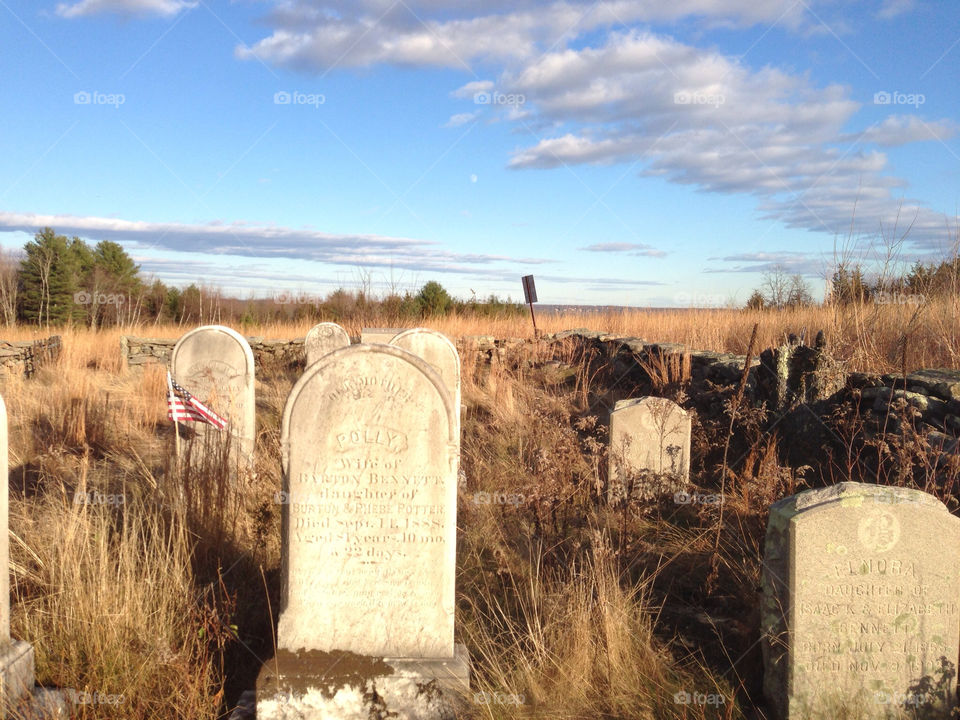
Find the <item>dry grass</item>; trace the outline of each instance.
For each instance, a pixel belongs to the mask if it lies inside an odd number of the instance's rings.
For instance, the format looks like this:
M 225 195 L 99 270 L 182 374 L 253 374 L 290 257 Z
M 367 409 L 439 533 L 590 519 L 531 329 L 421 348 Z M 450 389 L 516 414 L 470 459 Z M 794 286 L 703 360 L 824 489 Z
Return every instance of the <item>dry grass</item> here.
M 612 388 L 603 358 L 584 356 L 574 343 L 528 345 L 504 361 L 485 365 L 468 349 L 463 360 L 463 468 L 468 478 L 460 496 L 458 564 L 458 628 L 476 669 L 474 716 L 486 718 L 732 718 L 744 716 L 757 694 L 755 599 L 766 513 L 771 502 L 804 486 L 805 471 L 785 464 L 776 438 L 761 433 L 749 411 L 737 418 L 737 457 L 722 521 L 710 506 L 606 506 L 604 498 L 606 457 L 605 412 L 617 398 L 638 388 Z M 29 380 L 10 378 L 2 388 L 10 419 L 13 634 L 35 644 L 38 682 L 72 688 L 116 701 L 81 706 L 81 717 L 220 717 L 270 654 L 279 590 L 279 512 L 272 495 L 280 488 L 279 417 L 296 372 L 276 367 L 258 376 L 257 475 L 236 480 L 222 464 L 181 472 L 171 464 L 172 435 L 165 417 L 164 372 L 122 373 L 118 330 L 63 330 L 64 353 L 59 363 Z M 908 368 L 960 365 L 960 306 L 943 301 L 924 307 L 870 306 L 762 313 L 732 311 L 626 312 L 602 315 L 540 317 L 541 330 L 587 328 L 744 354 L 754 322 L 760 322 L 759 348 L 780 342 L 788 332 L 826 330 L 838 354 L 856 370 L 899 371 L 906 346 Z M 878 481 L 906 484 L 941 470 L 924 467 L 918 438 L 875 447 Z M 695 420 L 696 485 L 719 488 L 719 459 L 729 426 L 728 417 Z M 531 336 L 529 320 L 491 321 L 453 317 L 424 322 L 450 335 Z M 656 393 L 683 400 L 690 367 L 651 367 Z M 281 339 L 304 335 L 311 322 L 245 328 L 245 334 Z M 862 475 L 866 459 L 855 455 L 837 466 L 838 480 Z M 177 338 L 182 328 L 154 327 L 127 329 L 128 334 Z M 4 334 L 9 341 L 42 337 L 49 333 L 19 327 Z M 363 326 L 390 326 L 389 318 L 370 318 L 346 326 L 355 337 Z M 677 692 L 711 696 L 713 704 L 676 703 Z M 853 444 L 860 418 L 837 418 Z M 709 624 L 698 620 L 709 606 Z

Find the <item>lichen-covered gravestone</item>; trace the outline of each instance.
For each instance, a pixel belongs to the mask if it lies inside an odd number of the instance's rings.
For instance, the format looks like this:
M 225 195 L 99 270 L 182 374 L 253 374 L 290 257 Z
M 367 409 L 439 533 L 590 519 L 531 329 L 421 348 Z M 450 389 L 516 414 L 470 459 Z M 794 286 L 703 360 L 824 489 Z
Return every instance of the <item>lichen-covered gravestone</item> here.
M 461 372 L 460 357 L 455 345 L 448 337 L 437 331 L 426 328 L 414 328 L 400 333 L 390 340 L 389 344 L 409 351 L 421 358 L 439 373 L 451 395 L 456 412 L 457 424 L 456 435 L 459 441 L 461 402 Z
M 902 717 L 947 718 L 956 704 L 956 675 L 960 638 L 960 523 L 938 499 L 920 491 L 850 482 L 785 498 L 771 507 L 765 547 L 763 620 L 764 692 L 780 720 L 832 718 L 846 716 L 866 719 Z
M 195 423 L 197 433 L 192 442 L 196 444 L 190 453 L 195 460 L 201 460 L 201 454 L 222 447 L 229 434 L 231 456 L 233 464 L 252 463 L 256 435 L 255 420 L 254 358 L 250 346 L 244 337 L 230 328 L 216 325 L 199 327 L 183 335 L 174 346 L 171 357 L 171 370 L 174 380 L 214 411 L 228 420 L 227 430 L 221 431 L 209 425 Z
M 334 350 L 350 345 L 350 337 L 342 327 L 333 322 L 324 322 L 316 325 L 309 330 L 305 338 L 305 346 L 306 366 L 308 367 L 324 355 Z
M 688 413 L 671 400 L 657 397 L 644 397 L 618 401 L 610 415 L 610 430 L 608 500 L 616 501 L 629 497 L 648 499 L 684 490 L 689 480 L 691 419 Z
M 0 716 L 6 717 L 6 713 L 13 708 L 21 697 L 31 692 L 34 686 L 34 649 L 29 643 L 12 639 L 10 633 L 9 576 L 9 547 L 8 518 L 9 514 L 8 481 L 8 425 L 5 404 L 0 397 Z
M 309 367 L 290 393 L 283 416 L 281 440 L 284 460 L 283 521 L 283 582 L 276 657 L 265 664 L 257 683 L 257 719 L 381 717 L 414 718 L 452 718 L 456 695 L 469 687 L 469 664 L 465 648 L 454 643 L 457 459 L 459 451 L 454 405 L 441 376 L 424 361 L 406 350 L 381 344 L 358 344 L 331 352 Z

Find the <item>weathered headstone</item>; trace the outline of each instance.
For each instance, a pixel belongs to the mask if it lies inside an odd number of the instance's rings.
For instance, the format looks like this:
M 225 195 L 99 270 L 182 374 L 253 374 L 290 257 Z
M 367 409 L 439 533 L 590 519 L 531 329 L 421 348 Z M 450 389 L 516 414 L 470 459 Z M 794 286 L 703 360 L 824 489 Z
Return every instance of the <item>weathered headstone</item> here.
M 404 328 L 363 328 L 361 331 L 361 343 L 367 344 L 376 343 L 388 344 L 393 337 L 405 330 Z
M 956 704 L 956 674 L 960 642 L 960 560 L 955 551 L 960 545 L 960 520 L 932 495 L 908 489 L 847 482 L 830 487 L 802 492 L 772 505 L 764 550 L 762 631 L 765 694 L 780 719 L 855 717 L 865 720 L 896 717 L 947 718 Z
M 454 644 L 454 600 L 458 442 L 455 409 L 442 377 L 425 362 L 406 350 L 381 344 L 358 344 L 331 352 L 309 367 L 292 390 L 284 412 L 281 439 L 284 463 L 283 518 L 283 587 L 277 636 L 278 656 L 265 664 L 258 681 L 258 719 L 301 717 L 372 717 L 373 710 L 402 717 L 447 718 L 453 714 L 452 698 L 469 686 L 469 664 L 464 647 Z
M 213 325 L 199 327 L 183 335 L 174 346 L 171 357 L 171 371 L 175 380 L 212 410 L 228 420 L 227 431 L 221 431 L 209 425 L 197 423 L 195 440 L 200 448 L 222 447 L 225 432 L 230 432 L 231 456 L 237 462 L 252 462 L 256 435 L 255 420 L 254 357 L 247 340 L 231 328 Z
M 608 499 L 614 501 L 629 497 L 647 499 L 684 490 L 689 480 L 691 419 L 685 410 L 669 399 L 656 397 L 644 397 L 618 401 L 610 415 L 610 430 Z
M 34 649 L 29 643 L 12 639 L 10 633 L 9 553 L 8 440 L 8 424 L 5 404 L 0 397 L 0 716 L 5 716 L 21 697 L 32 691 L 34 686 Z
M 316 325 L 308 331 L 305 340 L 306 367 L 308 367 L 329 352 L 350 345 L 350 337 L 342 327 L 333 322 L 324 322 Z
M 426 328 L 416 328 L 401 332 L 390 340 L 389 344 L 409 351 L 421 358 L 440 374 L 451 396 L 456 412 L 457 424 L 456 435 L 459 441 L 461 402 L 461 372 L 460 357 L 455 345 L 448 337 L 437 331 Z

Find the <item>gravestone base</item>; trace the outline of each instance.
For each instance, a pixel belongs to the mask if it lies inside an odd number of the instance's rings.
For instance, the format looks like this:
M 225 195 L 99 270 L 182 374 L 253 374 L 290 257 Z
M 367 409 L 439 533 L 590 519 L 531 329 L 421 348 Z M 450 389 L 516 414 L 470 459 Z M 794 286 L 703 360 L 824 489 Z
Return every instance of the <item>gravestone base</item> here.
M 368 720 L 374 717 L 388 717 L 392 720 L 453 720 L 466 701 L 469 688 L 470 660 L 465 646 L 457 644 L 454 658 L 378 658 L 342 651 L 307 651 L 296 653 L 282 650 L 264 665 L 257 680 L 256 720 Z
M 32 692 L 34 688 L 34 649 L 28 642 L 12 640 L 0 646 L 0 697 L 8 707 L 13 707 L 21 697 Z

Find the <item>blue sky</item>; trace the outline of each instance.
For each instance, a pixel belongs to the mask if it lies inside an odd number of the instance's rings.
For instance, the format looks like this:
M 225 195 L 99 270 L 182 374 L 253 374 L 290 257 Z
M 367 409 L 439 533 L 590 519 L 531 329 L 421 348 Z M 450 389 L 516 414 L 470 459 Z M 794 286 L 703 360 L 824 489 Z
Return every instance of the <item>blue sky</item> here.
M 804 274 L 817 296 L 837 258 L 870 263 L 893 241 L 900 264 L 953 253 L 960 209 L 957 68 L 960 64 L 960 4 L 917 0 L 565 0 L 239 0 L 213 3 L 206 0 L 0 0 L 0 113 L 0 244 L 18 248 L 43 224 L 83 238 L 117 240 L 149 273 L 176 285 L 202 280 L 241 295 L 270 296 L 282 290 L 322 295 L 338 287 L 405 291 L 436 279 L 457 296 L 521 296 L 520 275 L 535 275 L 540 302 L 672 306 L 742 303 L 772 266 Z

